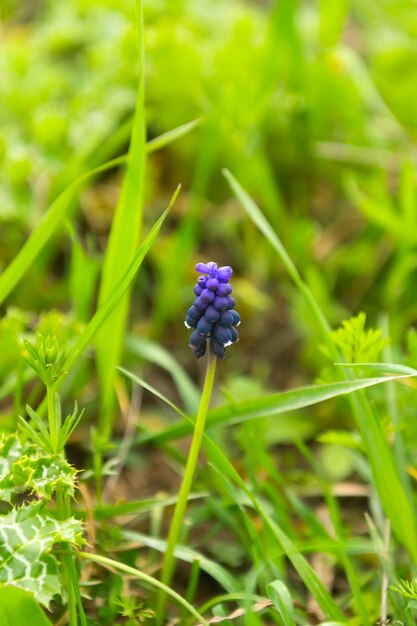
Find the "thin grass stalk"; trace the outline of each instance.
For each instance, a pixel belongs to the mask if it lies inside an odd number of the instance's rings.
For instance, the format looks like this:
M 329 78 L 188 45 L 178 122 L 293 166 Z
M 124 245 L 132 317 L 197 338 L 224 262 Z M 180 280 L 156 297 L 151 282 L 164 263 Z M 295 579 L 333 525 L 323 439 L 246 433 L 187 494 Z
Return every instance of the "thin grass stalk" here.
M 133 577 L 146 583 L 163 591 L 163 593 L 169 596 L 179 604 L 187 609 L 189 613 L 205 626 L 209 625 L 202 615 L 181 596 L 160 581 L 147 574 L 144 573 L 137 569 L 114 560 L 100 555 L 80 551 L 76 553 L 78 557 L 101 565 L 109 569 L 119 571 Z
M 203 438 L 207 414 L 211 397 L 216 367 L 216 357 L 209 351 L 207 362 L 206 375 L 199 408 L 195 424 L 193 437 L 177 501 L 168 536 L 167 545 L 162 568 L 161 581 L 164 585 L 169 586 L 171 582 L 175 568 L 175 560 L 174 553 L 180 537 L 181 529 L 196 468 Z M 157 624 L 161 624 L 164 616 L 166 598 L 166 594 L 163 592 L 158 595 L 157 610 Z

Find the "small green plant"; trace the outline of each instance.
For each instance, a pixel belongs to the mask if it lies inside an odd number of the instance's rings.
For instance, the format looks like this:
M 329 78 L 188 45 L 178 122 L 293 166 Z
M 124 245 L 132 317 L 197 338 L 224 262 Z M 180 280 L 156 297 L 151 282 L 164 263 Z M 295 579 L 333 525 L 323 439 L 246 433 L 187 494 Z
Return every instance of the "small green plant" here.
M 389 586 L 391 589 L 406 598 L 410 599 L 417 600 L 417 579 L 413 579 L 411 580 L 400 580 L 397 584 Z
M 138 626 L 155 617 L 155 611 L 145 607 L 143 601 L 136 597 L 126 594 L 121 594 L 119 599 L 115 602 L 119 609 L 119 615 L 126 618 L 125 626 Z

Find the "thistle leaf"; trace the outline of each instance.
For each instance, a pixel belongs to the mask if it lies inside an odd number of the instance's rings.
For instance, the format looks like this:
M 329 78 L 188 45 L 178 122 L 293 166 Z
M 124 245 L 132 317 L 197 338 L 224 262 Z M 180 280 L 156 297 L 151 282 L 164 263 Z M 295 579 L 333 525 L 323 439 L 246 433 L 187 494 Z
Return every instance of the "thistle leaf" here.
M 49 500 L 58 487 L 69 497 L 73 497 L 75 484 L 76 470 L 59 454 L 51 455 L 38 454 L 34 456 L 24 455 L 19 460 L 14 462 L 11 471 L 11 479 L 15 488 L 21 488 L 31 491 L 44 499 Z
M 47 607 L 55 594 L 60 593 L 61 587 L 58 572 L 58 563 L 55 557 L 51 552 L 55 543 L 64 541 L 79 545 L 83 543 L 81 522 L 73 518 L 62 521 L 55 520 L 47 512 L 42 502 L 34 502 L 27 506 L 12 510 L 8 515 L 0 516 L 0 586 L 11 585 L 32 593 L 38 602 Z
M 20 458 L 21 452 L 21 445 L 16 435 L 5 435 L 4 433 L 0 435 L 0 500 L 10 502 L 13 491 L 13 486 L 6 486 L 6 482 L 10 474 L 13 463 Z

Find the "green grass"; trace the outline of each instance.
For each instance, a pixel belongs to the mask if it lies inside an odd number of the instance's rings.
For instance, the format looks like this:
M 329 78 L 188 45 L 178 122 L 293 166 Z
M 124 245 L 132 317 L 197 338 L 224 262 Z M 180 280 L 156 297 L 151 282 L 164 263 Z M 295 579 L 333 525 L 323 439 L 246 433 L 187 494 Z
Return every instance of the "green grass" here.
M 369 625 L 388 620 L 412 626 L 416 618 L 417 340 L 415 291 L 417 259 L 416 111 L 412 104 L 417 85 L 415 38 L 417 27 L 413 3 L 344 1 L 336 2 L 172 0 L 69 0 L 59 3 L 5 0 L 2 16 L 0 107 L 0 400 L 0 534 L 5 539 L 0 566 L 0 615 L 15 626 L 26 626 L 28 611 L 39 624 L 91 626 L 228 623 L 238 626 L 330 624 Z M 194 297 L 195 263 L 210 260 L 233 267 L 233 295 L 242 320 L 239 338 L 204 384 L 205 361 L 192 358 L 183 321 Z M 39 553 L 23 574 L 22 559 L 35 543 Z

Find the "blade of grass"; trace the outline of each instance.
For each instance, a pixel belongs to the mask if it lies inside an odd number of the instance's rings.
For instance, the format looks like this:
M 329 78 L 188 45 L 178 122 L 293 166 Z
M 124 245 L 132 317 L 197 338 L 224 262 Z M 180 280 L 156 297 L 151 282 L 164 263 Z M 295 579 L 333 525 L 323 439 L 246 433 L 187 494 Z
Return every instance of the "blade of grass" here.
M 121 572 L 133 577 L 161 590 L 170 597 L 177 603 L 183 607 L 194 617 L 206 626 L 208 626 L 206 620 L 181 596 L 170 588 L 163 584 L 158 580 L 149 575 L 144 573 L 139 570 L 109 558 L 94 554 L 81 551 L 77 553 L 78 557 Z
M 174 357 L 160 345 L 148 339 L 129 336 L 126 340 L 126 346 L 130 351 L 134 355 L 152 363 L 156 364 L 166 370 L 171 376 L 175 384 L 184 404 L 186 412 L 192 413 L 197 410 L 199 402 L 199 391 L 192 380 Z
M 114 216 L 104 259 L 99 294 L 99 305 L 103 304 L 111 295 L 114 289 L 134 255 L 142 227 L 145 172 L 145 154 L 146 132 L 145 109 L 144 60 L 144 43 L 143 0 L 135 0 L 138 47 L 139 77 L 136 106 L 129 149 L 127 168 L 123 181 L 120 196 Z M 101 388 L 99 429 L 104 439 L 110 435 L 112 424 L 112 415 L 115 404 L 115 395 L 114 382 L 116 373 L 115 369 L 120 360 L 129 304 L 129 293 L 127 289 L 116 306 L 97 334 L 96 341 L 97 365 Z M 112 340 L 108 341 L 110 335 Z
M 168 131 L 148 141 L 146 145 L 146 152 L 149 153 L 156 151 L 175 141 L 183 136 L 195 128 L 203 122 L 203 118 L 198 118 L 173 129 Z
M 358 379 L 350 381 L 332 383 L 321 385 L 302 387 L 289 391 L 282 392 L 259 398 L 226 405 L 208 410 L 207 427 L 220 426 L 228 426 L 263 417 L 276 415 L 289 411 L 302 409 L 330 399 L 349 394 L 361 389 L 381 384 L 390 381 L 400 380 L 409 376 L 389 376 L 385 377 Z M 141 443 L 152 441 L 156 443 L 160 443 L 189 435 L 192 430 L 190 423 L 183 422 L 167 428 L 161 432 L 144 434 L 138 437 Z M 132 374 L 128 374 L 131 379 L 141 385 L 140 379 Z M 189 418 L 193 422 L 194 418 Z
M 415 563 L 417 564 L 417 532 L 413 504 L 409 500 L 403 486 L 395 460 L 381 427 L 380 421 L 362 391 L 351 396 L 352 407 L 360 431 L 371 467 L 373 479 L 380 501 L 398 539 L 409 551 Z M 335 361 L 341 361 L 342 359 L 332 339 L 330 327 L 321 309 L 309 288 L 305 283 L 277 235 L 266 219 L 259 208 L 241 186 L 234 176 L 227 170 L 222 170 L 237 198 L 253 221 L 275 249 L 297 288 L 304 297 L 314 316 L 331 354 Z M 352 378 L 347 368 L 340 368 L 347 380 Z
M 186 414 L 169 399 L 165 395 L 160 392 L 154 387 L 139 377 L 133 374 L 127 370 L 122 367 L 117 368 L 126 376 L 136 383 L 145 389 L 149 391 L 159 398 L 167 404 L 182 417 L 188 419 Z

